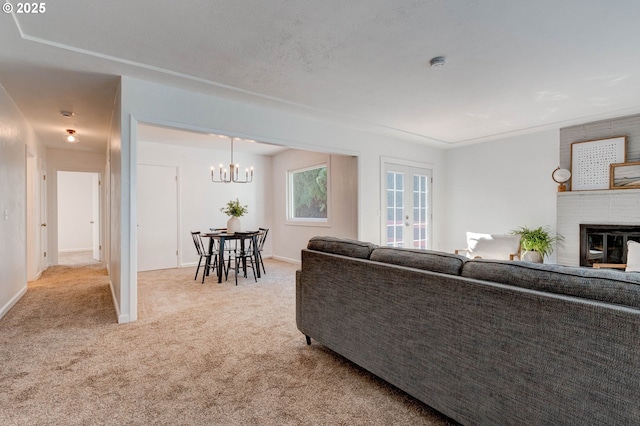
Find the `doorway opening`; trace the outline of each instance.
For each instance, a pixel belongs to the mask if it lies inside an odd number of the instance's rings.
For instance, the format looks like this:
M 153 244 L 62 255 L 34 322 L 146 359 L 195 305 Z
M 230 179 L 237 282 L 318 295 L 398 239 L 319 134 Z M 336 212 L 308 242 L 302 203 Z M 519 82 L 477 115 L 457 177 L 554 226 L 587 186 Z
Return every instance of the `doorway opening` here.
M 100 173 L 79 172 L 57 171 L 58 221 L 58 265 L 76 265 L 101 262 L 100 228 Z

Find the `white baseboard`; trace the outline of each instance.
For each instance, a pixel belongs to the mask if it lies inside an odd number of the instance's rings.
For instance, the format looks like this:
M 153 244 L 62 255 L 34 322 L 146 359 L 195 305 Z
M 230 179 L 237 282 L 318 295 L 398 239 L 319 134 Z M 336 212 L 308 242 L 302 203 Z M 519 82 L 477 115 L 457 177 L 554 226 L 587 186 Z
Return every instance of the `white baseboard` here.
M 87 251 L 91 251 L 93 250 L 92 247 L 88 247 L 90 248 L 81 248 L 63 249 L 59 249 L 58 252 L 61 253 L 83 252 Z
M 121 315 L 120 309 L 118 303 L 115 293 L 112 281 L 110 280 L 109 279 L 109 284 L 111 291 L 112 298 L 114 305 L 114 306 L 116 313 L 117 320 L 119 324 L 131 322 L 130 321 L 129 315 Z
M 0 309 L 0 318 L 4 317 L 9 311 L 20 299 L 26 292 L 27 290 L 27 286 L 25 285 L 19 292 Z
M 301 261 L 297 259 L 293 259 L 274 255 L 275 256 L 270 256 L 274 259 L 290 263 L 298 265 L 301 265 Z

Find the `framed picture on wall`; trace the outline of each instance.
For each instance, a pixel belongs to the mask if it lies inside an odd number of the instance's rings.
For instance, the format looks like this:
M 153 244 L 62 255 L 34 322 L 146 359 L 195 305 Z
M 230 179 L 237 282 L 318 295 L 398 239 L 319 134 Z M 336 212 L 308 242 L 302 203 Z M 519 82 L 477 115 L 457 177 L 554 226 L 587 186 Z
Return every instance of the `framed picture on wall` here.
M 571 144 L 571 190 L 588 190 L 609 189 L 610 185 L 610 164 L 623 163 L 626 161 L 626 136 L 620 136 L 611 138 L 579 142 L 575 142 Z
M 634 189 L 640 188 L 640 162 L 631 162 L 629 163 L 611 164 L 610 169 L 610 189 Z

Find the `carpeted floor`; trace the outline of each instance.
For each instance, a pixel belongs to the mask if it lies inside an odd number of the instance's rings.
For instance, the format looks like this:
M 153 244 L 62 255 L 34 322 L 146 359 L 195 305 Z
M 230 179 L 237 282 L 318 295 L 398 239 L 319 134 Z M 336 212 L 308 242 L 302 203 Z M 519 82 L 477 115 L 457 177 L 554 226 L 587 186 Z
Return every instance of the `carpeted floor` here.
M 58 253 L 58 264 L 68 266 L 78 266 L 98 263 L 98 261 L 93 258 L 93 252 L 89 250 L 87 251 L 61 252 Z
M 139 273 L 139 320 L 129 324 L 116 325 L 106 270 L 101 264 L 50 267 L 38 281 L 29 283 L 28 292 L 0 322 L 0 425 L 135 425 L 139 424 L 186 425 L 214 424 L 229 425 L 365 425 L 444 425 L 453 423 L 438 413 L 316 343 L 307 347 L 304 337 L 295 327 L 295 266 L 274 260 L 266 260 L 267 274 L 256 283 L 251 279 L 240 278 L 238 287 L 230 281 L 219 284 L 210 276 L 203 285 L 193 280 L 194 268 Z

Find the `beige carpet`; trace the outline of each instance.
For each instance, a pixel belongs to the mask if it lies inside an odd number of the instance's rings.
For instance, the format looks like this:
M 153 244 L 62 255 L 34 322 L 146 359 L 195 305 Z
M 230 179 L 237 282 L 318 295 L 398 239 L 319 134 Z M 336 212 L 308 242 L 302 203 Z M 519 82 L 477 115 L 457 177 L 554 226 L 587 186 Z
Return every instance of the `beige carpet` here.
M 68 266 L 78 266 L 98 263 L 98 261 L 93 258 L 93 254 L 91 250 L 87 251 L 63 252 L 58 252 L 58 264 Z
M 267 275 L 256 283 L 251 279 L 240 278 L 238 287 L 230 280 L 219 285 L 212 276 L 203 285 L 193 280 L 194 268 L 139 273 L 139 321 L 130 324 L 116 325 L 106 271 L 101 264 L 50 267 L 38 281 L 30 283 L 28 292 L 0 322 L 0 425 L 125 425 L 148 424 L 177 425 L 215 424 L 230 425 L 350 425 L 354 424 L 397 425 L 442 425 L 450 423 L 445 417 L 316 343 L 307 347 L 304 337 L 295 327 L 295 265 L 267 259 Z

